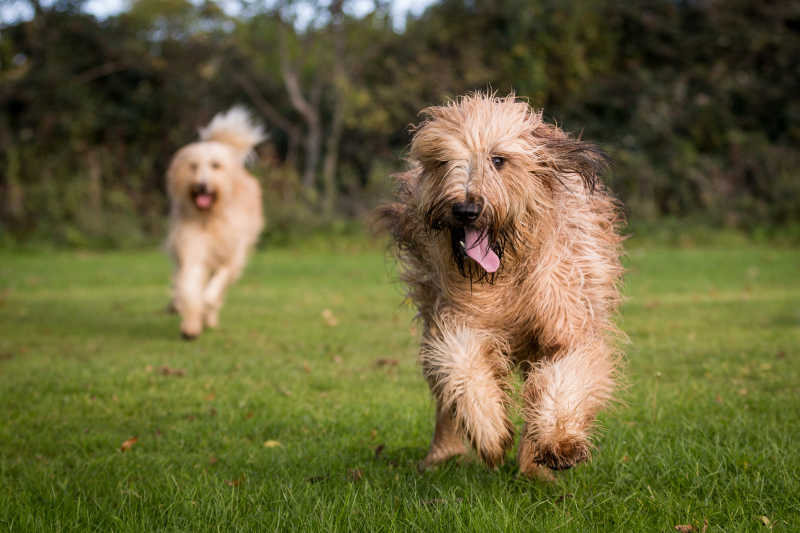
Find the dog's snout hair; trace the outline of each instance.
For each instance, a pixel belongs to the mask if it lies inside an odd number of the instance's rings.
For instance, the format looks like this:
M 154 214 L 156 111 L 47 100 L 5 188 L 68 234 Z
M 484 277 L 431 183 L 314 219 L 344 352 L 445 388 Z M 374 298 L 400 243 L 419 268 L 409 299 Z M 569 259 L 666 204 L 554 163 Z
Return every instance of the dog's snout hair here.
M 199 181 L 194 183 L 190 187 L 190 193 L 193 195 L 198 195 L 207 193 L 209 190 L 206 181 Z

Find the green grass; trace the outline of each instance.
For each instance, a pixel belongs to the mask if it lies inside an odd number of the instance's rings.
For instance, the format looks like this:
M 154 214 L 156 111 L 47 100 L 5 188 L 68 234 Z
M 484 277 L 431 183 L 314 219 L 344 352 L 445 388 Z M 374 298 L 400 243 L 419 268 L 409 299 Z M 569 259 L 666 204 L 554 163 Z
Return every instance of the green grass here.
M 513 458 L 495 472 L 473 461 L 453 461 L 432 472 L 418 474 L 415 463 L 425 455 L 433 425 L 433 406 L 416 362 L 417 335 L 412 322 L 413 310 L 402 302 L 402 287 L 392 280 L 392 261 L 380 251 L 268 251 L 259 253 L 228 297 L 220 328 L 189 344 L 179 339 L 177 318 L 164 313 L 169 265 L 160 253 L 0 253 L 0 530 L 5 531 L 463 531 L 672 531 L 676 524 L 708 525 L 708 531 L 766 531 L 761 516 L 767 517 L 774 531 L 800 531 L 800 251 L 740 246 L 733 249 L 636 249 L 630 252 L 622 324 L 629 335 L 626 404 L 602 416 L 604 427 L 592 462 L 561 474 L 553 485 L 518 479 Z M 339 323 L 330 326 L 321 314 L 328 308 Z M 125 453 L 119 447 L 133 435 L 139 440 Z M 379 366 L 379 358 L 398 362 Z

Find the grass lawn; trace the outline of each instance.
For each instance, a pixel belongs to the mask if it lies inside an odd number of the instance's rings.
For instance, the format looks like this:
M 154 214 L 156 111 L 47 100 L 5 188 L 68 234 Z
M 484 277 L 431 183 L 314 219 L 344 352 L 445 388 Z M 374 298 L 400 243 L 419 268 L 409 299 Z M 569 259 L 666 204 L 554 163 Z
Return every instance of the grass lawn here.
M 800 250 L 741 247 L 733 249 L 633 249 L 629 254 L 622 325 L 629 335 L 626 404 L 605 414 L 593 461 L 560 474 L 553 484 L 518 479 L 513 456 L 496 472 L 472 460 L 454 461 L 421 475 L 415 465 L 424 456 L 433 428 L 433 405 L 416 361 L 418 335 L 400 286 L 392 280 L 392 261 L 381 251 L 273 250 L 259 253 L 230 295 L 221 315 L 221 328 L 189 343 L 180 340 L 177 317 L 165 314 L 169 265 L 161 253 L 0 253 L 0 531 L 422 531 L 587 531 L 666 532 L 683 523 L 708 531 L 800 531 Z

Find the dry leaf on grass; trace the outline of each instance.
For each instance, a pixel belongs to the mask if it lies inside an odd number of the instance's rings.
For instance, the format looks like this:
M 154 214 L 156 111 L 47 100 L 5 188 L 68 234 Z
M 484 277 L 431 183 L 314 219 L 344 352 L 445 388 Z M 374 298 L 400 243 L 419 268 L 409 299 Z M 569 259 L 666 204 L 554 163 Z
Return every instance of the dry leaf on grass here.
M 375 449 L 374 453 L 375 459 L 378 459 L 385 448 L 385 444 L 379 444 Z
M 324 309 L 321 314 L 323 319 L 327 325 L 333 327 L 337 326 L 339 322 L 330 309 Z
M 696 531 L 696 529 L 690 524 L 683 524 L 681 525 L 675 525 L 674 528 L 677 531 L 681 533 L 690 533 Z
M 351 469 L 349 470 L 347 475 L 347 479 L 352 482 L 358 482 L 362 480 L 363 478 L 363 473 L 360 469 L 356 468 L 357 469 Z
M 398 361 L 397 359 L 385 358 L 380 358 L 375 361 L 376 366 L 382 367 L 383 366 L 387 366 L 391 367 L 396 366 L 398 365 Z
M 264 447 L 268 448 L 272 448 L 282 446 L 280 442 L 276 440 L 268 440 L 263 443 Z
M 204 397 L 204 400 L 208 402 L 215 400 L 216 396 L 214 392 L 211 392 Z
M 139 438 L 134 436 L 130 438 L 123 442 L 120 448 L 121 452 L 123 452 L 127 451 L 132 448 L 133 445 L 137 443 L 138 439 Z
M 240 478 L 232 480 L 226 480 L 225 483 L 229 486 L 233 487 L 237 487 L 242 484 L 245 480 L 246 478 L 245 474 L 242 474 Z
M 181 377 L 185 375 L 184 369 L 176 368 L 174 369 L 167 366 L 162 366 L 159 370 L 160 374 L 167 376 L 172 376 Z
M 310 374 L 311 372 L 311 367 L 307 361 L 304 361 L 303 364 L 303 368 L 306 373 Z
M 219 460 L 218 458 L 214 456 L 210 456 L 209 459 L 209 464 L 212 465 L 216 464 Z

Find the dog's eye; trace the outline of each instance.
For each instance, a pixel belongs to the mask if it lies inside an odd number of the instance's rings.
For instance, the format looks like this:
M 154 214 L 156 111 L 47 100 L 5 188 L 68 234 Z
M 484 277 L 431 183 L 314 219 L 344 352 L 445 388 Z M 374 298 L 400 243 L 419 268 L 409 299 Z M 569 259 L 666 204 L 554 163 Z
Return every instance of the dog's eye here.
M 221 164 L 217 161 L 212 161 L 211 164 L 212 169 L 217 170 L 221 168 Z
M 502 168 L 506 160 L 502 157 L 498 156 L 493 156 L 491 159 L 493 166 L 497 169 L 498 169 Z

